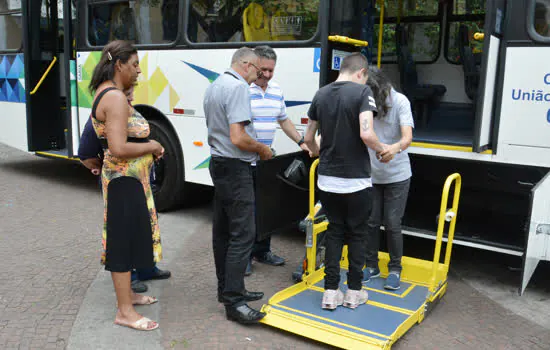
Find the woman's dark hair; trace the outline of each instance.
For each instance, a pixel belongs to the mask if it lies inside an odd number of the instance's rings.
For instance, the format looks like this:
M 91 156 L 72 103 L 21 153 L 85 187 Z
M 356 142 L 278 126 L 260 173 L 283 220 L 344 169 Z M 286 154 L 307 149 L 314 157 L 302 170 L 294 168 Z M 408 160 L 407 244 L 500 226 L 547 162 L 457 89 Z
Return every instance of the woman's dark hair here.
M 380 118 L 384 117 L 388 112 L 391 107 L 387 102 L 387 97 L 391 94 L 392 86 L 391 82 L 385 73 L 376 66 L 369 66 L 368 71 L 368 77 L 367 84 L 372 91 L 378 110 L 377 116 Z
M 102 83 L 106 81 L 114 79 L 115 69 L 115 63 L 119 60 L 123 63 L 127 63 L 132 55 L 137 54 L 137 50 L 130 42 L 122 40 L 116 40 L 105 45 L 102 51 L 101 59 L 94 69 L 92 77 L 89 86 L 89 91 L 93 94 Z

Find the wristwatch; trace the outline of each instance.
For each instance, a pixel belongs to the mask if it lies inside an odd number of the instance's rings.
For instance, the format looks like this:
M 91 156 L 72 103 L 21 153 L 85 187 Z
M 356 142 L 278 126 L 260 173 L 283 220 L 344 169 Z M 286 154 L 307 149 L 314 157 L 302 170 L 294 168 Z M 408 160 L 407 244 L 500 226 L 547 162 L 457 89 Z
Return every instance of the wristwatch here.
M 297 142 L 298 146 L 301 146 L 304 142 L 304 137 L 302 136 L 300 140 Z

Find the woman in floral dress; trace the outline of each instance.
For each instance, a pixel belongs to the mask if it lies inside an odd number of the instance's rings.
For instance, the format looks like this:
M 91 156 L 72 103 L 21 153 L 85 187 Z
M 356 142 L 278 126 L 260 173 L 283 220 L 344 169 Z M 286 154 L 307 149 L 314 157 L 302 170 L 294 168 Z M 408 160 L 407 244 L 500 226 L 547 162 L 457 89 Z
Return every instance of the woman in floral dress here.
M 156 298 L 132 293 L 130 270 L 142 268 L 152 268 L 162 257 L 159 226 L 149 179 L 152 162 L 163 155 L 164 149 L 158 142 L 148 139 L 150 128 L 146 120 L 128 104 L 127 98 L 123 91 L 130 89 L 136 82 L 140 72 L 138 52 L 129 42 L 117 40 L 110 43 L 104 47 L 100 61 L 94 70 L 89 89 L 95 94 L 92 110 L 92 121 L 94 129 L 104 148 L 104 158 L 102 170 L 102 180 L 105 210 L 102 242 L 104 250 L 100 261 L 111 274 L 117 298 L 118 311 L 114 323 L 139 330 L 152 330 L 158 328 L 159 324 L 137 313 L 133 305 L 146 305 L 158 302 Z

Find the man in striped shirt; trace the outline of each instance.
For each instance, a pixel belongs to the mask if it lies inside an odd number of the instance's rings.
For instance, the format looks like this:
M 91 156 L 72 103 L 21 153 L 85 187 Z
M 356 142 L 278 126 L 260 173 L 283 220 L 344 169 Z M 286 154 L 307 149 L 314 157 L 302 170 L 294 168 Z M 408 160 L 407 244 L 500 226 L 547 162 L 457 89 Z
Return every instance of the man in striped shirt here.
M 270 46 L 259 46 L 254 49 L 260 59 L 260 65 L 259 67 L 263 75 L 250 85 L 250 99 L 253 123 L 257 136 L 257 140 L 271 147 L 278 124 L 288 137 L 298 144 L 301 149 L 309 153 L 310 152 L 304 141 L 303 137 L 296 129 L 293 123 L 287 116 L 283 92 L 279 85 L 271 80 L 274 74 L 277 57 L 275 52 Z M 255 242 L 251 257 L 262 263 L 277 266 L 284 264 L 284 259 L 272 253 L 270 245 L 270 236 L 266 239 Z M 250 261 L 246 271 L 246 275 L 250 275 L 252 271 Z

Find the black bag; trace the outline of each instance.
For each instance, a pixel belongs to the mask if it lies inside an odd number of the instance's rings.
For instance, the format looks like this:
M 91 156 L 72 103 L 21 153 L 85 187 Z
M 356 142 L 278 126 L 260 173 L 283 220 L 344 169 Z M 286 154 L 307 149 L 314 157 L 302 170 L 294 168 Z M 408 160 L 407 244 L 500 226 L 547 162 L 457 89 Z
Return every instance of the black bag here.
M 298 159 L 294 159 L 284 172 L 284 177 L 289 181 L 296 185 L 300 184 L 307 176 L 307 170 L 304 162 Z

